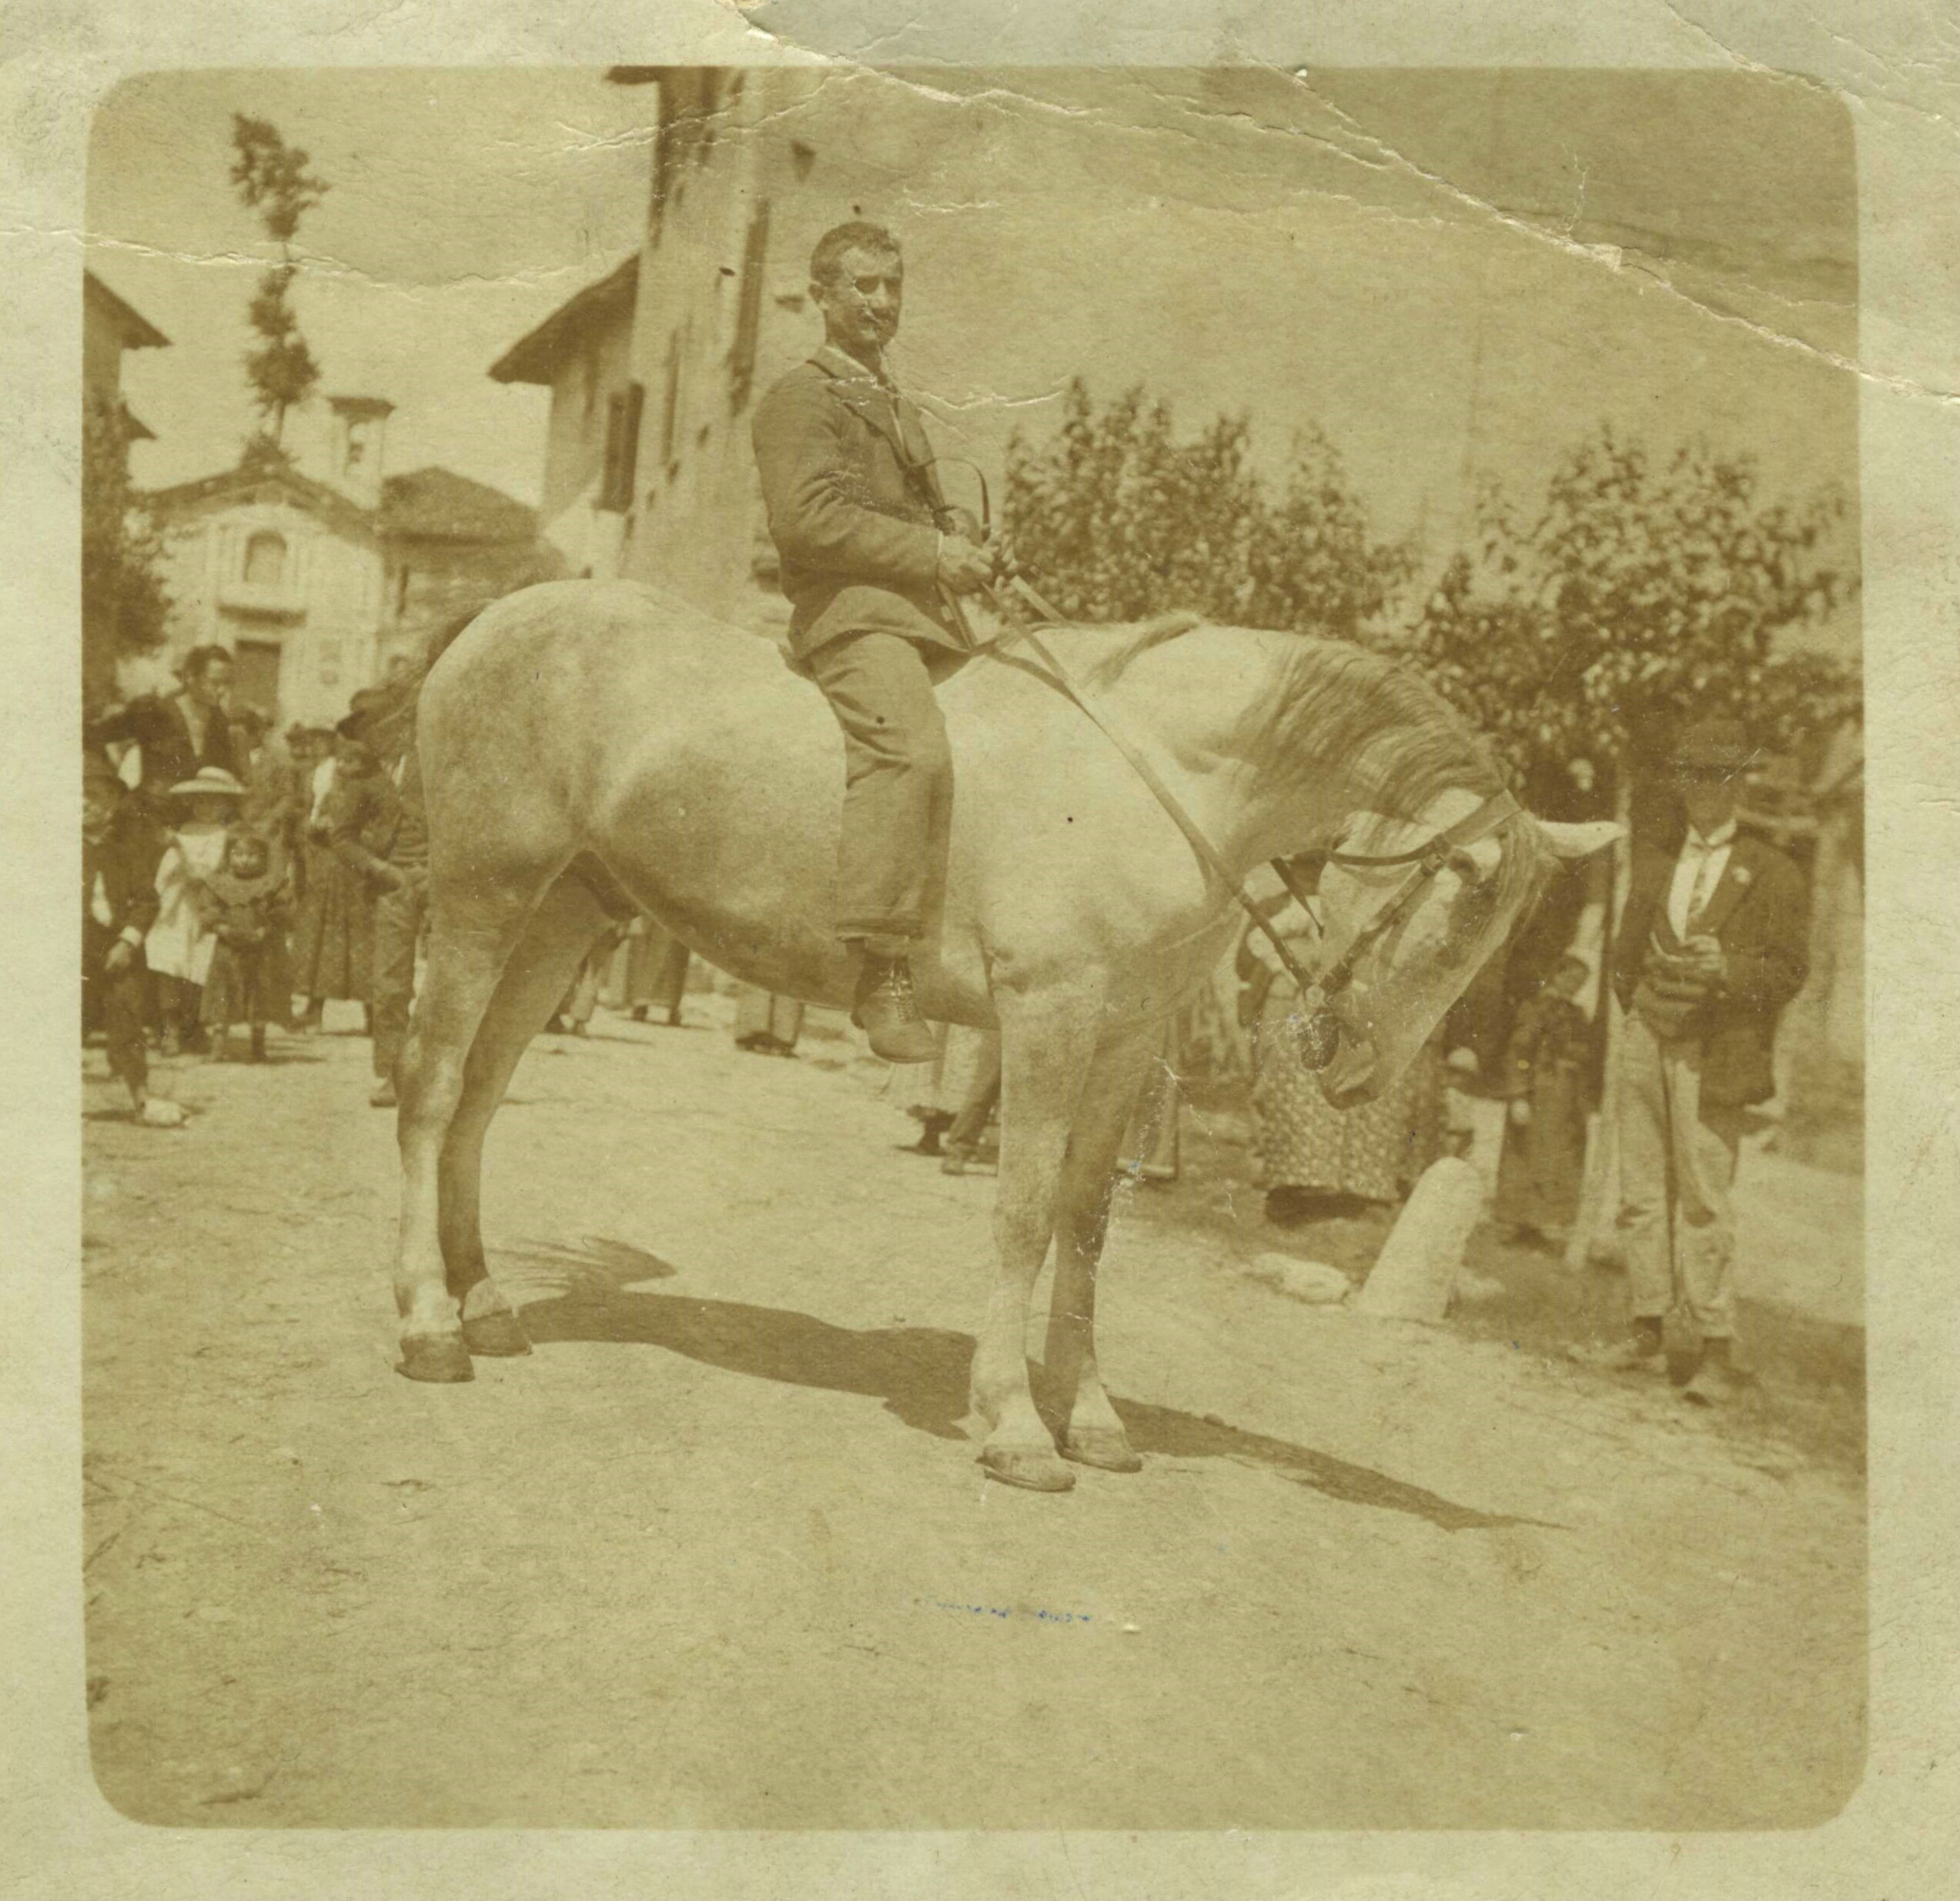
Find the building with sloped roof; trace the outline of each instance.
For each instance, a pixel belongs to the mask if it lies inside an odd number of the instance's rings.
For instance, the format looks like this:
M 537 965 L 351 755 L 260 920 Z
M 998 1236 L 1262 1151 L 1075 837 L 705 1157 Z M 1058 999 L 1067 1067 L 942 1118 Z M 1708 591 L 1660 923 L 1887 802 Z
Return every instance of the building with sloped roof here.
M 149 496 L 169 550 L 172 656 L 193 645 L 215 642 L 232 650 L 236 664 L 235 701 L 258 706 L 281 722 L 329 723 L 344 713 L 353 692 L 383 678 L 391 667 L 419 658 L 434 632 L 501 595 L 563 568 L 538 536 L 537 512 L 497 490 L 439 466 L 390 476 L 385 468 L 386 424 L 393 405 L 376 396 L 331 396 L 296 434 L 300 452 L 290 461 L 261 455 L 209 476 L 154 492 Z
M 93 270 L 84 270 L 83 369 L 85 398 L 120 417 L 125 442 L 154 439 L 154 433 L 129 410 L 121 396 L 122 359 L 127 350 L 168 346 L 170 339 L 113 290 Z

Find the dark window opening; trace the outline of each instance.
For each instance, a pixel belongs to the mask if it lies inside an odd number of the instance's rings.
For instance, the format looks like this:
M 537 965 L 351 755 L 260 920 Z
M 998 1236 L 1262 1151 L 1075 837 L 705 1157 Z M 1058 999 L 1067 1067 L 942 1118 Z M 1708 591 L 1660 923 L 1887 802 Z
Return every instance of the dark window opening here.
M 635 381 L 610 398 L 602 485 L 597 506 L 601 509 L 624 514 L 631 507 L 644 393 L 643 386 Z
M 749 226 L 744 250 L 734 336 L 730 353 L 731 406 L 738 413 L 746 404 L 751 393 L 757 359 L 771 208 L 766 199 L 758 204 Z

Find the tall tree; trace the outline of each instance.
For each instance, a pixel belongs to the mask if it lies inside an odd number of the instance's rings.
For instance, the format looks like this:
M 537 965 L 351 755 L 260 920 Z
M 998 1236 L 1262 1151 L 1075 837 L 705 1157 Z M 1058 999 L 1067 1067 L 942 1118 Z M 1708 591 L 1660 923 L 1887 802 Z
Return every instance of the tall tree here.
M 1698 439 L 1657 459 L 1637 439 L 1604 426 L 1570 449 L 1554 469 L 1536 516 L 1524 516 L 1490 483 L 1477 498 L 1475 550 L 1450 561 L 1416 620 L 1409 651 L 1431 679 L 1523 767 L 1590 763 L 1605 793 L 1617 789 L 1651 739 L 1691 710 L 1741 717 L 1766 747 L 1787 751 L 1804 733 L 1841 718 L 1855 701 L 1855 677 L 1837 659 L 1790 642 L 1824 620 L 1855 586 L 1835 541 L 1845 510 L 1841 495 L 1826 486 L 1799 500 L 1766 496 L 1752 458 L 1719 453 Z
M 270 122 L 235 113 L 233 119 L 232 181 L 244 204 L 258 215 L 269 237 L 279 246 L 280 262 L 263 273 L 248 308 L 248 322 L 262 341 L 245 356 L 245 368 L 261 421 L 259 452 L 281 450 L 285 415 L 311 395 L 319 379 L 320 371 L 299 328 L 289 295 L 297 270 L 293 246 L 305 212 L 319 203 L 329 187 L 308 169 L 311 155 L 288 144 Z
M 85 407 L 82 509 L 82 685 L 85 712 L 94 712 L 114 697 L 118 660 L 155 650 L 166 639 L 169 603 L 163 579 L 163 551 L 158 526 L 129 486 L 125 429 L 119 406 L 92 399 Z
M 1004 514 L 1019 559 L 1062 612 L 1087 620 L 1129 620 L 1172 608 L 1188 608 L 1223 621 L 1356 636 L 1383 613 L 1412 567 L 1408 548 L 1377 540 L 1330 445 L 1312 430 L 1298 438 L 1277 493 L 1252 465 L 1248 419 L 1224 416 L 1180 440 L 1169 406 L 1135 388 L 1099 409 L 1079 378 L 1066 391 L 1060 428 L 1039 446 L 1018 432 L 1009 443 Z

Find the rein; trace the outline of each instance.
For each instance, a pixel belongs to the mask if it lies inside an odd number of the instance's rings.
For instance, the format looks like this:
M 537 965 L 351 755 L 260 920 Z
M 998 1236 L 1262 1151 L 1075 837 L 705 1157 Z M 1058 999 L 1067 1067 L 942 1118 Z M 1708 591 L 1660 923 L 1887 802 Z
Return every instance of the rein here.
M 1025 643 L 1049 672 L 1057 688 L 1109 740 L 1163 807 L 1205 867 L 1221 882 L 1269 944 L 1303 997 L 1319 999 L 1309 1015 L 1296 1021 L 1300 1057 L 1309 1069 L 1325 1069 L 1339 1047 L 1339 1024 L 1328 1005 L 1350 984 L 1361 951 L 1401 920 L 1455 852 L 1492 834 L 1521 809 L 1508 790 L 1491 795 L 1463 818 L 1416 847 L 1391 854 L 1364 854 L 1333 850 L 1310 855 L 1319 862 L 1363 868 L 1415 865 L 1416 870 L 1355 936 L 1335 962 L 1317 978 L 1308 973 L 1145 754 L 1111 718 L 1106 708 L 1075 681 L 1033 627 L 1008 614 L 998 592 L 990 586 L 982 590 L 1013 631 L 994 642 L 974 643 L 976 653 L 1014 639 Z M 1062 616 L 1018 576 L 1008 583 L 1016 597 L 1049 625 L 1062 624 Z M 1320 931 L 1288 862 L 1276 857 L 1270 865 L 1289 893 Z

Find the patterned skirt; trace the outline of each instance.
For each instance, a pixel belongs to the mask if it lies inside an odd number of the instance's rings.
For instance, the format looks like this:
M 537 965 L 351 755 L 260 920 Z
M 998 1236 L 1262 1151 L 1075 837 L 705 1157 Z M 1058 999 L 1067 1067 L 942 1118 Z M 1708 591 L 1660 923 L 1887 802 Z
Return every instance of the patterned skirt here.
M 1351 1111 L 1336 1111 L 1324 1101 L 1314 1076 L 1298 1061 L 1286 1020 L 1297 1001 L 1297 987 L 1284 978 L 1273 983 L 1253 1031 L 1252 1114 L 1259 1184 L 1268 1189 L 1286 1187 L 1389 1203 L 1400 1200 L 1441 1150 L 1443 1096 L 1440 1068 L 1433 1049 L 1426 1046 L 1402 1076 L 1373 1102 Z

